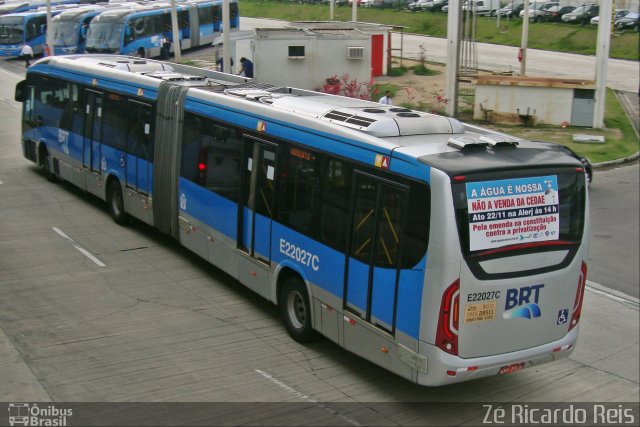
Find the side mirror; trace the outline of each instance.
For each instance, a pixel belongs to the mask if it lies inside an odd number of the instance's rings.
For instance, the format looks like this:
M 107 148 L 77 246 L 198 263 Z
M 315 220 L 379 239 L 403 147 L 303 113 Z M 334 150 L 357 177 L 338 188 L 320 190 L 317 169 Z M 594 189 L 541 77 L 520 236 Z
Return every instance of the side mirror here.
M 26 80 L 24 80 L 19 82 L 16 86 L 14 98 L 14 100 L 21 103 L 25 101 L 26 97 Z

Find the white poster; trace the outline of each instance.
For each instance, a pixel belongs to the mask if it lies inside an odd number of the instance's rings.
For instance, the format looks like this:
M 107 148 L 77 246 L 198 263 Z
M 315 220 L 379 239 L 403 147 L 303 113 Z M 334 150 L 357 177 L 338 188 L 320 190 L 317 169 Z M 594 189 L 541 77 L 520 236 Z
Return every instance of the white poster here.
M 475 251 L 502 247 L 507 245 L 555 240 L 559 240 L 559 200 L 557 176 L 548 176 L 467 183 L 466 187 L 469 221 L 470 250 Z

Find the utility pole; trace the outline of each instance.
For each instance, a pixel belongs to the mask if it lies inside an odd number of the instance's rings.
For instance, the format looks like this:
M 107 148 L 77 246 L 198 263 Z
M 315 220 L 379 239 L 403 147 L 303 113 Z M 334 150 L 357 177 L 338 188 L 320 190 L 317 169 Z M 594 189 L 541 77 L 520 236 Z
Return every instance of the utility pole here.
M 334 8 L 335 0 L 331 0 L 329 1 L 330 11 L 330 21 L 333 21 L 334 19 Z
M 233 74 L 230 61 L 230 11 L 229 0 L 223 0 L 222 5 L 222 18 L 223 40 L 223 69 L 226 73 Z
M 181 51 L 179 35 L 178 29 L 179 31 L 178 23 L 176 5 L 176 0 L 171 0 L 171 15 L 172 35 L 173 41 L 175 62 L 179 63 L 181 60 Z
M 530 4 L 529 0 L 524 0 L 524 11 L 522 31 L 522 36 L 520 54 L 519 58 L 521 63 L 520 72 L 521 77 L 526 75 L 526 63 L 528 42 L 529 22 L 529 18 Z
M 448 20 L 447 29 L 447 50 L 446 71 L 445 96 L 448 101 L 446 105 L 445 111 L 447 115 L 453 117 L 457 111 L 458 83 L 458 73 L 460 58 L 459 58 L 461 31 L 461 0 L 449 0 Z
M 46 36 L 45 45 L 49 55 L 54 56 L 54 47 L 52 30 L 51 19 L 52 21 L 51 0 L 47 0 L 46 7 L 46 33 L 45 38 Z
M 593 128 L 603 128 L 604 124 L 607 72 L 607 63 L 609 58 L 611 26 L 612 6 L 612 1 L 606 0 L 601 2 L 598 29 L 596 52 L 596 85 L 594 111 Z
M 358 0 L 352 0 L 352 20 L 353 22 L 357 22 L 357 6 Z

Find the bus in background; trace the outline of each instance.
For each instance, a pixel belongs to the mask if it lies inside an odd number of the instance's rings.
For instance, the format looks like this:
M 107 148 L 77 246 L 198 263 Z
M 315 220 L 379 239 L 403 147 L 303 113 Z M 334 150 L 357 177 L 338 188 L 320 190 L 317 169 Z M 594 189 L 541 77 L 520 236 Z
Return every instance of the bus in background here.
M 54 55 L 61 55 L 79 53 L 84 53 L 87 30 L 91 19 L 106 9 L 104 6 L 85 6 L 70 10 L 65 11 L 52 18 L 51 24 L 52 28 L 54 51 Z
M 0 16 L 0 57 L 15 57 L 19 56 L 23 45 L 27 44 L 32 47 L 34 55 L 38 55 L 43 53 L 46 36 L 47 15 L 46 10 L 36 10 L 9 14 Z M 67 4 L 52 7 L 52 17 L 73 6 Z
M 46 6 L 47 2 L 44 0 L 25 1 L 23 2 L 18 1 L 14 2 L 9 2 L 0 5 L 0 15 L 23 12 L 40 8 L 38 7 Z M 78 0 L 51 0 L 51 5 L 54 6 L 62 4 L 69 4 L 78 3 Z
M 170 3 L 142 3 L 140 7 L 130 10 L 108 10 L 95 17 L 90 24 L 86 42 L 86 52 L 91 53 L 110 53 L 136 55 L 140 57 L 154 57 L 160 55 L 162 39 L 167 38 L 174 44 L 171 28 Z M 221 0 L 188 0 L 177 4 L 179 35 L 180 44 L 182 49 L 211 44 L 220 27 L 221 17 Z M 239 28 L 238 5 L 236 1 L 232 0 L 230 4 L 231 28 Z
M 134 217 L 159 229 L 279 307 L 287 331 L 296 341 L 307 342 L 320 333 L 346 349 L 421 385 L 440 385 L 513 372 L 569 356 L 576 343 L 586 281 L 589 236 L 588 195 L 582 162 L 557 147 L 519 139 L 444 117 L 399 107 L 292 88 L 272 86 L 236 76 L 169 63 L 111 54 L 43 58 L 28 69 L 26 79 L 17 85 L 15 99 L 23 103 L 22 144 L 24 156 L 42 168 L 49 180 L 63 179 L 106 201 L 109 213 L 119 225 Z
M 54 55 L 61 55 L 79 53 L 85 53 L 86 38 L 89 24 L 93 18 L 109 8 L 114 9 L 118 8 L 122 9 L 138 7 L 140 3 L 130 2 L 111 2 L 92 5 L 86 5 L 64 11 L 53 18 L 51 23 L 52 27 L 54 50 Z

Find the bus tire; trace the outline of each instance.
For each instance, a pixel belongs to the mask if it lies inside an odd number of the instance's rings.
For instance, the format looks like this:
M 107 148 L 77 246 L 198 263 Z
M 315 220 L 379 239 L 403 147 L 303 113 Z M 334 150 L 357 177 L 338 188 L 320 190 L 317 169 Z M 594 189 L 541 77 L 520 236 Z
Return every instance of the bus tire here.
M 295 340 L 301 343 L 307 343 L 316 339 L 317 335 L 312 326 L 311 312 L 309 299 L 307 291 L 300 279 L 294 276 L 286 278 L 281 291 L 279 305 L 284 324 L 290 336 Z
M 141 58 L 146 58 L 145 53 L 145 49 L 141 47 L 140 47 L 137 52 L 138 56 Z
M 41 155 L 42 153 L 41 167 L 45 175 L 46 179 L 50 182 L 56 182 L 56 178 L 55 174 L 51 171 L 51 168 L 50 157 L 46 148 L 43 148 Z
M 122 191 L 120 184 L 118 180 L 112 180 L 109 184 L 108 188 L 107 197 L 108 210 L 110 215 L 115 222 L 120 225 L 126 224 L 128 218 L 124 208 L 124 199 Z

